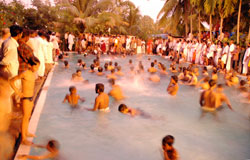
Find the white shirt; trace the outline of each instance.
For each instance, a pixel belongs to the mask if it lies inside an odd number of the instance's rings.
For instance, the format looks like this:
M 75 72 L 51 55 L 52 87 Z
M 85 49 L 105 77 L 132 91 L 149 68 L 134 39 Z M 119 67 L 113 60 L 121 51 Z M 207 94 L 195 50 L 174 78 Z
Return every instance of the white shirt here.
M 47 46 L 47 52 L 45 54 L 45 63 L 54 63 L 53 58 L 53 43 L 51 42 L 46 42 Z
M 70 34 L 69 33 L 68 40 L 69 45 L 70 44 L 74 44 L 74 37 L 75 39 L 74 35 Z
M 246 59 L 249 55 L 250 57 L 250 48 L 249 46 L 244 55 L 243 61 L 243 64 L 247 63 L 249 61 L 246 61 Z
M 3 43 L 3 47 L 1 49 L 2 55 L 3 53 L 3 58 L 0 63 L 1 64 L 7 66 L 7 69 L 10 74 L 11 77 L 18 75 L 19 63 L 18 58 L 18 54 L 17 47 L 19 46 L 17 42 L 14 38 L 10 37 L 5 41 Z

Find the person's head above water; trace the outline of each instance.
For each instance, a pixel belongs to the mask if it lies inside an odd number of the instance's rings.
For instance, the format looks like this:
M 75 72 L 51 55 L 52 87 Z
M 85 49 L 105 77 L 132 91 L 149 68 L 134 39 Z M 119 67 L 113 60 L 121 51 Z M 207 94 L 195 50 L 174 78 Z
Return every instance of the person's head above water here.
M 174 76 L 171 76 L 171 80 L 175 82 L 176 83 L 178 83 L 178 77 L 176 75 L 172 75 Z
M 115 81 L 112 77 L 109 81 L 109 82 L 111 85 L 115 85 Z
M 96 92 L 96 93 L 100 93 L 104 92 L 104 84 L 100 83 L 97 83 L 95 88 Z
M 76 87 L 74 86 L 70 86 L 69 89 L 70 93 L 73 93 L 71 94 L 76 93 Z
M 103 68 L 102 67 L 98 67 L 98 72 L 102 72 L 103 70 Z
M 124 104 L 120 104 L 118 108 L 119 112 L 124 113 L 124 114 L 128 113 L 128 107 Z
M 91 64 L 90 67 L 91 70 L 94 70 L 94 64 Z
M 78 59 L 78 63 L 81 64 L 82 63 L 82 59 Z
M 113 62 L 111 61 L 110 60 L 109 65 L 112 66 Z
M 154 67 L 155 63 L 153 62 L 151 62 L 151 67 Z
M 121 66 L 118 66 L 117 69 L 119 71 L 121 71 Z
M 118 63 L 116 61 L 114 65 L 115 65 L 116 68 L 118 65 Z
M 165 136 L 162 140 L 162 147 L 164 151 L 171 150 L 172 150 L 172 147 L 175 139 L 174 138 L 172 135 L 169 135 Z
M 129 64 L 132 64 L 132 59 L 130 59 L 129 62 Z
M 210 81 L 209 79 L 209 84 L 210 88 L 217 86 L 216 85 L 216 81 L 211 79 Z
M 60 146 L 58 141 L 54 140 L 50 140 L 47 145 L 46 148 L 51 152 L 59 150 Z
M 64 64 L 66 68 L 69 64 L 68 61 L 65 60 L 64 63 Z

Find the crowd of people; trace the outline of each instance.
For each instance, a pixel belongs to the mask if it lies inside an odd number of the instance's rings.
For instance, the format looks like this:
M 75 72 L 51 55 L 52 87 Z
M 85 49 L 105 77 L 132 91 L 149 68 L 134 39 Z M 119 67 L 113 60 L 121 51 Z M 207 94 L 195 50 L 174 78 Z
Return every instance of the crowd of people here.
M 186 85 L 200 87 L 202 91 L 200 98 L 200 103 L 203 113 L 210 112 L 215 113 L 217 109 L 221 108 L 224 102 L 228 105 L 229 109 L 233 110 L 229 100 L 223 92 L 223 84 L 218 84 L 218 74 L 223 75 L 225 80 L 225 84 L 230 87 L 237 87 L 250 103 L 249 85 L 250 87 L 250 42 L 246 49 L 238 45 L 235 45 L 233 41 L 223 43 L 219 41 L 215 43 L 205 39 L 200 42 L 195 39 L 187 39 L 170 37 L 167 40 L 159 38 L 145 42 L 137 37 L 120 35 L 116 36 L 85 34 L 81 34 L 77 38 L 71 33 L 66 33 L 62 41 L 52 32 L 45 32 L 44 30 L 36 31 L 25 29 L 17 25 L 13 25 L 9 29 L 4 29 L 0 48 L 0 70 L 1 78 L 0 87 L 9 85 L 9 92 L 1 93 L 0 98 L 5 97 L 3 103 L 6 107 L 0 107 L 1 121 L 4 121 L 6 117 L 16 118 L 11 109 L 16 105 L 22 107 L 23 111 L 21 131 L 22 139 L 22 144 L 29 145 L 35 145 L 26 138 L 36 136 L 28 131 L 28 126 L 31 113 L 33 109 L 35 81 L 43 79 L 52 67 L 58 55 L 59 61 L 64 63 L 65 70 L 70 67 L 67 59 L 68 55 L 65 51 L 75 51 L 86 56 L 90 54 L 97 55 L 90 66 L 86 66 L 86 63 L 79 59 L 77 63 L 78 69 L 72 75 L 71 80 L 88 83 L 88 80 L 84 79 L 81 74 L 82 70 L 90 68 L 88 72 L 100 76 L 106 76 L 112 88 L 112 89 L 107 95 L 104 90 L 104 84 L 98 83 L 95 88 L 97 95 L 93 108 L 86 108 L 90 111 L 109 111 L 109 95 L 118 101 L 125 98 L 120 87 L 116 82 L 119 77 L 126 76 L 122 70 L 123 66 L 120 66 L 117 62 L 113 63 L 112 61 L 101 66 L 101 55 L 108 54 L 125 57 L 129 55 L 155 54 L 163 57 L 171 63 L 168 70 L 163 60 L 162 62 L 148 58 L 150 65 L 147 70 L 141 61 L 136 67 L 130 59 L 128 65 L 130 68 L 130 75 L 140 74 L 147 71 L 150 75 L 148 79 L 155 83 L 161 81 L 160 75 L 166 76 L 171 75 L 169 84 L 167 88 L 167 93 L 173 96 L 177 95 L 179 89 L 179 85 Z M 178 154 L 176 150 L 173 146 L 174 140 L 173 136 L 169 135 L 163 138 L 162 143 L 163 154 L 165 160 L 174 160 L 178 159 Z M 70 93 L 65 96 L 63 103 L 68 102 L 73 109 L 78 107 L 78 101 L 84 102 L 86 100 L 77 94 L 76 86 L 72 86 L 68 89 Z M 145 118 L 152 118 L 152 116 L 139 109 L 134 109 L 123 104 L 118 105 L 118 111 L 122 113 L 133 117 L 139 115 Z M 58 149 L 56 141 L 50 141 L 46 147 L 50 153 L 44 158 L 50 158 L 58 156 Z M 25 158 L 36 159 L 36 156 L 21 155 L 20 158 Z M 199 68 L 202 68 L 202 78 L 198 80 L 199 72 Z M 0 130 L 0 132 L 6 132 L 8 128 L 6 123 L 6 127 Z M 59 45 L 61 45 L 64 51 L 59 54 Z M 239 79 L 238 74 L 247 75 Z M 210 68 L 212 72 L 209 77 Z

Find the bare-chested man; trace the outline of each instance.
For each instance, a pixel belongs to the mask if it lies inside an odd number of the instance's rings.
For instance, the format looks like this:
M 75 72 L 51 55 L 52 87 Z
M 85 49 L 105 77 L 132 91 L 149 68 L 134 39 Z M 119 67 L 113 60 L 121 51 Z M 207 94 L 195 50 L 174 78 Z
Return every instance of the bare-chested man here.
M 229 109 L 233 110 L 231 105 L 230 102 L 227 97 L 223 92 L 223 87 L 220 83 L 216 89 L 215 94 L 216 92 L 216 109 L 222 107 L 222 103 L 225 102 L 227 105 Z
M 116 84 L 115 85 L 115 80 L 114 79 L 110 79 L 109 81 L 111 86 L 112 86 L 112 88 L 110 92 L 109 93 L 110 97 L 111 96 L 116 100 L 120 100 L 124 99 L 124 97 L 120 86 Z
M 96 110 L 103 111 L 109 111 L 109 96 L 105 93 L 104 92 L 104 85 L 102 83 L 98 83 L 97 85 L 96 83 L 96 87 L 95 90 L 98 95 L 95 100 L 94 108 L 92 109 L 87 109 L 90 111 L 98 111 Z

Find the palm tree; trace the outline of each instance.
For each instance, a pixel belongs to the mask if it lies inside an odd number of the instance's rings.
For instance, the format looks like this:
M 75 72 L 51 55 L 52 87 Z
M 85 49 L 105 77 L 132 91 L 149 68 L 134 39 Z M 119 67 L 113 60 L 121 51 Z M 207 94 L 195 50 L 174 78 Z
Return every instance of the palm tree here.
M 201 13 L 204 9 L 204 0 L 190 0 L 190 3 L 195 6 L 197 11 L 198 11 L 198 21 L 199 35 L 199 42 L 201 42 Z
M 223 32 L 223 22 L 224 18 L 228 17 L 230 15 L 234 12 L 235 7 L 235 3 L 236 4 L 238 0 L 219 0 L 218 3 L 218 9 L 220 17 L 220 34 L 224 33 Z
M 210 28 L 209 26 L 210 32 L 210 39 L 212 42 L 213 37 L 212 36 L 212 30 L 213 26 L 212 21 L 212 17 L 214 14 L 215 10 L 218 0 L 205 0 L 204 6 L 205 10 L 206 13 L 209 14 L 209 20 Z
M 185 34 L 187 37 L 188 31 L 188 15 L 190 3 L 189 0 L 182 0 L 184 1 L 178 0 L 166 0 L 165 4 L 164 5 L 158 14 L 157 18 L 159 19 L 159 24 L 162 25 L 166 25 L 165 29 L 170 29 L 173 31 L 171 32 L 176 32 L 178 24 L 183 24 L 184 21 L 185 27 Z M 171 24 L 171 28 L 170 26 Z
M 239 36 L 240 32 L 239 34 L 240 26 L 240 20 L 241 12 L 242 0 L 240 0 L 239 3 L 238 15 L 237 24 L 237 44 L 239 44 L 239 38 L 240 34 Z

